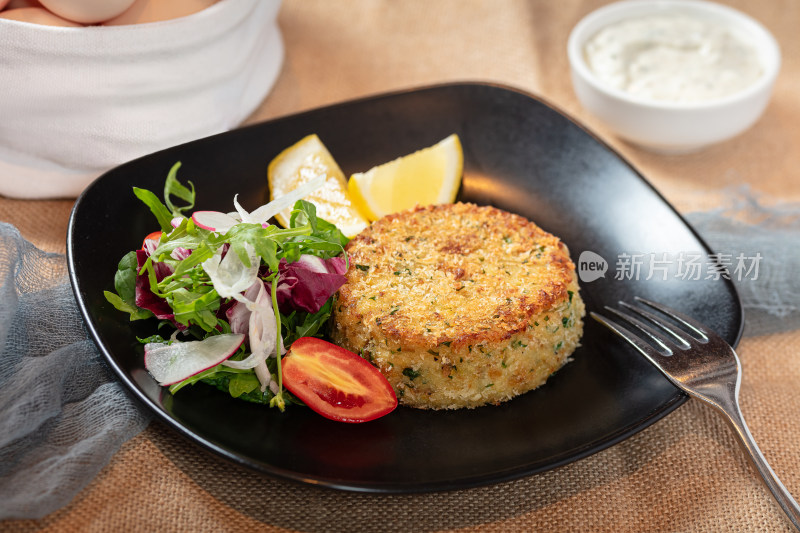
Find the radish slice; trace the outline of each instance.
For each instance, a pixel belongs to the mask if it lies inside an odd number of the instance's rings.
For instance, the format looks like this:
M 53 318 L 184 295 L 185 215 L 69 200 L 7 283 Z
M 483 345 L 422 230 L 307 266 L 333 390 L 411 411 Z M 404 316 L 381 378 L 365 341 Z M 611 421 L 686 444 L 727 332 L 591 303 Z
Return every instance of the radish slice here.
M 192 214 L 192 219 L 198 227 L 211 231 L 222 233 L 226 232 L 235 225 L 239 223 L 239 221 L 227 214 L 216 211 L 197 211 Z
M 206 338 L 201 341 L 175 342 L 171 344 L 161 343 L 149 343 L 145 345 L 144 362 L 146 370 L 158 381 L 160 385 L 165 386 L 180 382 L 198 373 L 215 366 L 229 358 L 237 351 L 244 341 L 245 335 L 241 334 L 223 334 Z

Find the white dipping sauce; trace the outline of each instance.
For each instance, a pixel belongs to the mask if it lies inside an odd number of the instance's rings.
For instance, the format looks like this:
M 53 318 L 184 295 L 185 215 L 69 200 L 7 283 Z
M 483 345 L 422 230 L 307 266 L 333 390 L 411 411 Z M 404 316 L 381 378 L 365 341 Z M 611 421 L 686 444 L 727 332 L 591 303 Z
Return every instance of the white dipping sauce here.
M 751 85 L 762 75 L 763 69 L 755 48 L 728 26 L 679 14 L 664 14 L 627 19 L 610 25 L 601 30 L 587 42 L 584 52 L 588 66 L 598 78 L 613 87 L 644 99 L 680 102 L 696 102 L 717 99 L 739 92 Z

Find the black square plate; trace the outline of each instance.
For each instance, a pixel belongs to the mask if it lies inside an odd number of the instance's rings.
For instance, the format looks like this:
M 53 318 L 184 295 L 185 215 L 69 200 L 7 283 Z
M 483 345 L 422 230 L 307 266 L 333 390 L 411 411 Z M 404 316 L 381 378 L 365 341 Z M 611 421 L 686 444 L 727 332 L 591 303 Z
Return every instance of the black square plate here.
M 582 283 L 582 294 L 589 311 L 636 295 L 665 303 L 706 323 L 733 345 L 738 341 L 743 323 L 742 308 L 732 283 L 722 278 L 685 279 L 676 273 L 615 271 L 622 258 L 655 253 L 660 258 L 710 251 L 689 225 L 626 161 L 573 121 L 533 96 L 495 84 L 457 83 L 376 96 L 276 119 L 157 152 L 109 171 L 88 187 L 75 204 L 68 231 L 68 259 L 72 286 L 92 336 L 123 383 L 160 418 L 196 443 L 236 462 L 276 476 L 341 489 L 377 492 L 414 492 L 460 488 L 507 480 L 551 469 L 606 448 L 663 417 L 687 399 L 647 363 L 587 316 L 582 344 L 569 363 L 540 388 L 499 406 L 444 412 L 399 408 L 387 417 L 358 426 L 329 421 L 303 408 L 289 408 L 285 413 L 235 400 L 205 385 L 185 388 L 173 397 L 143 370 L 142 349 L 134 337 L 152 334 L 153 321 L 131 323 L 103 299 L 103 290 L 111 289 L 118 260 L 158 226 L 148 209 L 133 196 L 132 185 L 161 193 L 168 169 L 181 160 L 180 179 L 197 185 L 197 209 L 231 210 L 234 194 L 250 210 L 268 201 L 267 165 L 274 156 L 309 133 L 317 133 L 348 175 L 432 144 L 455 132 L 461 137 L 466 164 L 460 200 L 492 205 L 524 215 L 566 242 L 576 263 L 583 252 L 592 251 L 608 263 L 605 277 Z

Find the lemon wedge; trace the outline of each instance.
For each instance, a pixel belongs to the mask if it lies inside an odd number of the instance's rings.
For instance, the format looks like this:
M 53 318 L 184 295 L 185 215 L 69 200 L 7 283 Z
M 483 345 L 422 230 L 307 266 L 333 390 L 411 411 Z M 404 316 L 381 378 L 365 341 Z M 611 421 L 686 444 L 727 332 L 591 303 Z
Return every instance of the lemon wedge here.
M 305 137 L 276 156 L 268 165 L 268 182 L 272 201 L 321 176 L 325 176 L 324 185 L 303 198 L 315 205 L 318 217 L 334 224 L 348 237 L 353 237 L 367 227 L 368 222 L 352 204 L 348 195 L 346 178 L 334 159 L 317 135 L 313 134 Z M 278 222 L 285 227 L 289 226 L 291 208 L 287 208 L 276 215 Z
M 348 184 L 348 191 L 354 205 L 370 222 L 383 216 L 419 205 L 450 203 L 454 201 L 461 182 L 463 167 L 463 155 L 460 140 L 455 133 L 434 145 L 375 167 L 363 173 L 352 174 Z

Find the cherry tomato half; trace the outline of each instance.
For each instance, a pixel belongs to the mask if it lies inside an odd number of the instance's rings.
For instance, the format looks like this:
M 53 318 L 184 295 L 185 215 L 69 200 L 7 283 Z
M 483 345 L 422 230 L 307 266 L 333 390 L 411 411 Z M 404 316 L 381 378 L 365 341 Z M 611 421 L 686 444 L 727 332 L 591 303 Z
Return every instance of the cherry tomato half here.
M 153 241 L 157 242 L 160 240 L 162 233 L 161 231 L 156 231 L 147 235 L 143 241 L 142 245 L 142 249 L 146 248 L 145 247 L 145 243 L 149 240 L 155 240 Z
M 282 360 L 282 379 L 286 388 L 317 413 L 329 419 L 353 423 L 366 422 L 388 414 L 397 407 L 397 399 L 394 391 L 385 377 L 367 361 L 350 351 L 318 338 L 302 337 L 293 343 L 290 350 Z

